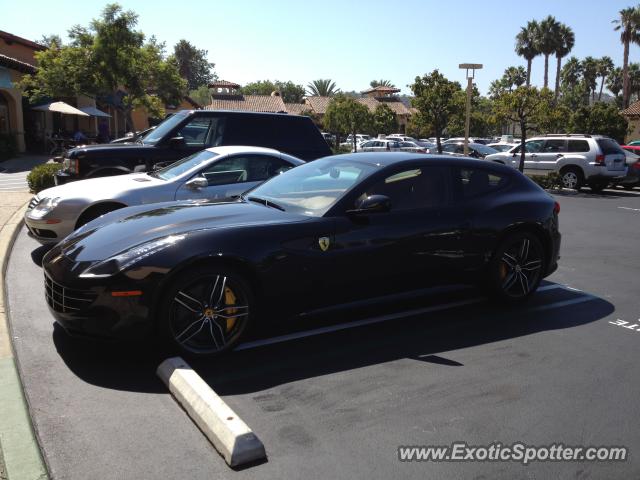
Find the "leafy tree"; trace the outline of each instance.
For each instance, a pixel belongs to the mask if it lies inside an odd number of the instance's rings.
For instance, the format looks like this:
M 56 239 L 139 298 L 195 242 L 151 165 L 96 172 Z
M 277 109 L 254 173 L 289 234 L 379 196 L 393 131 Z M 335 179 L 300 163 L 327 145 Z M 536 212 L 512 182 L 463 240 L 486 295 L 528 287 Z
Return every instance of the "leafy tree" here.
M 629 75 L 628 71 L 629 57 L 629 49 L 631 42 L 640 45 L 640 10 L 636 7 L 631 7 L 620 10 L 618 18 L 611 22 L 615 24 L 614 31 L 620 31 L 620 40 L 624 47 L 623 56 L 623 107 L 626 108 L 629 106 L 630 91 L 629 86 Z
M 356 149 L 356 133 L 363 131 L 368 131 L 372 123 L 372 116 L 367 107 L 354 99 L 341 94 L 338 94 L 332 99 L 327 108 L 324 118 L 324 124 L 325 128 L 337 136 L 336 145 L 339 145 L 339 136 L 344 135 L 351 134 L 353 138 L 353 148 Z
M 204 85 L 193 90 L 189 91 L 189 96 L 199 104 L 202 106 L 209 105 L 211 102 L 210 92 L 208 86 Z
M 588 56 L 582 61 L 582 69 L 583 81 L 587 89 L 591 96 L 592 101 L 595 101 L 595 92 L 597 87 L 598 65 L 597 61 L 594 57 Z
M 395 113 L 393 111 L 387 104 L 381 103 L 376 108 L 373 114 L 373 128 L 376 134 L 382 133 L 383 134 L 388 134 L 397 130 L 398 124 Z
M 566 57 L 571 51 L 575 43 L 575 35 L 571 28 L 564 24 L 560 24 L 557 34 L 558 34 L 555 53 L 557 62 L 555 88 L 555 97 L 558 97 L 560 86 L 562 58 Z
M 278 90 L 278 89 L 275 83 L 269 80 L 260 80 L 258 81 L 249 83 L 240 89 L 240 93 L 247 95 L 269 95 L 273 92 Z
M 492 82 L 489 89 L 489 95 L 493 98 L 500 95 L 504 90 L 511 91 L 516 87 L 522 86 L 526 81 L 526 70 L 521 66 L 516 67 L 512 66 L 505 69 L 503 76 L 499 79 Z
M 173 57 L 177 63 L 179 72 L 182 78 L 186 79 L 189 90 L 194 90 L 200 87 L 207 85 L 218 77 L 212 71 L 215 65 L 207 60 L 207 50 L 202 49 L 198 49 L 187 40 L 181 39 L 174 47 Z
M 450 81 L 446 78 L 437 69 L 430 73 L 416 78 L 414 82 L 410 87 L 414 95 L 412 102 L 413 106 L 417 108 L 421 123 L 432 125 L 437 141 L 438 152 L 442 153 L 441 137 L 452 116 L 459 113 L 464 109 L 465 101 L 465 96 L 458 82 Z
M 62 40 L 60 36 L 56 34 L 52 34 L 50 35 L 43 35 L 39 43 L 49 48 L 58 48 L 63 46 Z
M 372 80 L 370 83 L 371 88 L 374 88 L 379 86 L 390 87 L 395 87 L 390 80 L 381 79 L 379 80 Z
M 262 80 L 250 83 L 241 88 L 241 93 L 248 95 L 270 95 L 274 91 L 279 92 L 285 103 L 302 103 L 306 91 L 302 85 L 295 84 L 289 80 L 285 82 L 276 80 L 275 82 L 268 80 Z
M 539 124 L 545 122 L 545 117 L 552 109 L 553 95 L 550 90 L 544 88 L 540 90 L 534 87 L 526 86 L 516 88 L 513 92 L 505 92 L 494 100 L 494 111 L 497 118 L 503 120 L 514 122 L 519 125 L 521 133 L 521 154 L 519 168 L 521 172 L 524 170 L 525 153 L 524 145 L 526 140 L 528 130 L 537 129 Z
M 640 64 L 636 63 L 630 63 L 628 67 L 630 100 L 630 101 L 635 98 L 636 100 L 640 99 Z
M 522 57 L 527 60 L 527 70 L 526 85 L 530 86 L 530 81 L 532 65 L 532 60 L 541 53 L 538 46 L 539 31 L 539 25 L 537 21 L 533 20 L 527 23 L 526 27 L 521 27 L 520 31 L 516 36 L 516 40 L 515 51 L 517 55 Z
M 553 16 L 549 15 L 539 23 L 537 41 L 537 45 L 540 52 L 544 57 L 544 88 L 548 87 L 549 56 L 557 52 L 558 47 L 561 42 L 560 37 L 560 24 Z
M 582 64 L 578 58 L 573 55 L 565 64 L 561 71 L 561 78 L 563 86 L 574 87 L 579 83 L 582 77 L 582 72 L 583 68 Z
M 122 102 L 129 129 L 133 128 L 131 114 L 132 108 L 143 107 L 152 115 L 160 117 L 164 115 L 164 103 L 178 104 L 187 84 L 180 76 L 175 61 L 164 58 L 164 46 L 152 37 L 145 43 L 143 33 L 135 29 L 139 17 L 132 11 L 124 11 L 119 4 L 107 4 L 99 18 L 93 20 L 88 28 L 76 26 L 69 30 L 70 44 L 56 49 L 49 49 L 35 54 L 39 67 L 35 74 L 24 76 L 20 84 L 31 101 L 49 97 L 87 95 L 95 97 L 113 95 L 122 87 L 127 92 Z
M 619 67 L 615 67 L 608 76 L 606 80 L 606 87 L 616 98 L 619 107 L 622 107 L 622 99 L 620 96 L 620 92 L 622 91 L 623 87 L 622 69 Z
M 615 105 L 602 102 L 598 102 L 590 106 L 584 106 L 575 111 L 571 119 L 571 131 L 577 133 L 606 135 L 622 143 L 629 127 L 624 117 L 620 115 L 618 107 Z
M 311 81 L 307 86 L 308 91 L 311 96 L 334 96 L 340 92 L 335 83 L 330 79 L 319 79 Z

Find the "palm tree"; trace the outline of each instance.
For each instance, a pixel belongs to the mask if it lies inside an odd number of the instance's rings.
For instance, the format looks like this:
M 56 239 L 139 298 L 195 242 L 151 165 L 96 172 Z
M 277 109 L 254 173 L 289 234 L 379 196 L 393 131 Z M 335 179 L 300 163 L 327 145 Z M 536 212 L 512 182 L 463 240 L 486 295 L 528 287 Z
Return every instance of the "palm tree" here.
M 517 55 L 527 59 L 527 68 L 526 85 L 529 86 L 530 82 L 532 63 L 533 59 L 540 54 L 537 43 L 539 26 L 537 21 L 533 20 L 528 22 L 526 27 L 521 27 L 520 31 L 516 36 L 516 40 L 515 51 Z
M 561 74 L 561 66 L 562 58 L 566 57 L 571 51 L 575 43 L 575 36 L 571 28 L 564 24 L 560 24 L 558 31 L 558 40 L 555 51 L 557 63 L 555 87 L 555 98 L 558 98 Z
M 610 73 L 607 78 L 606 83 L 607 88 L 617 99 L 623 88 L 622 71 L 621 67 L 615 67 Z
M 588 92 L 591 96 L 592 101 L 595 101 L 595 92 L 597 87 L 598 67 L 598 61 L 594 57 L 588 56 L 582 61 L 582 66 L 583 80 Z
M 307 88 L 310 96 L 319 96 L 328 97 L 337 94 L 340 90 L 336 88 L 336 84 L 330 79 L 318 79 L 308 83 Z
M 601 101 L 602 94 L 605 81 L 608 75 L 610 75 L 614 68 L 614 64 L 612 59 L 608 56 L 605 56 L 597 60 L 597 75 L 602 78 L 598 97 L 598 101 Z
M 544 88 L 548 88 L 548 61 L 551 54 L 555 53 L 560 42 L 559 34 L 560 24 L 553 16 L 549 15 L 540 22 L 538 32 L 538 48 L 540 52 L 544 57 Z
M 630 63 L 628 67 L 629 83 L 629 99 L 630 103 L 633 98 L 635 93 L 635 100 L 640 100 L 640 64 L 636 63 Z
M 526 83 L 527 77 L 526 70 L 521 66 L 516 67 L 512 66 L 505 69 L 504 73 L 503 78 L 509 87 L 510 92 L 515 85 L 516 88 L 521 86 Z
M 562 85 L 567 87 L 574 88 L 579 82 L 581 78 L 582 74 L 582 64 L 578 58 L 572 55 L 562 68 L 561 75 Z
M 395 87 L 390 80 L 381 79 L 379 80 L 374 80 L 370 82 L 370 84 L 371 88 L 375 88 L 379 86 L 390 87 Z
M 630 97 L 628 64 L 629 60 L 629 48 L 631 43 L 640 44 L 640 13 L 637 8 L 630 7 L 624 9 L 619 12 L 619 18 L 612 21 L 616 26 L 614 28 L 615 31 L 620 31 L 620 40 L 624 47 L 623 62 L 623 108 L 629 107 L 629 95 Z

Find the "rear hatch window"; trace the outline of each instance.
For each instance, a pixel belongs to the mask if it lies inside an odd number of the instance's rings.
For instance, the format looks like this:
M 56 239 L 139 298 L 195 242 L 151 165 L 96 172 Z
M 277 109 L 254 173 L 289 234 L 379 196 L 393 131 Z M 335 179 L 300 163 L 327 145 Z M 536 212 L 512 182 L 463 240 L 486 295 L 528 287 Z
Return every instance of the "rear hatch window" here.
M 626 157 L 624 152 L 617 142 L 608 138 L 598 138 L 596 141 L 602 152 L 605 157 L 605 163 L 607 170 L 623 171 L 626 167 Z

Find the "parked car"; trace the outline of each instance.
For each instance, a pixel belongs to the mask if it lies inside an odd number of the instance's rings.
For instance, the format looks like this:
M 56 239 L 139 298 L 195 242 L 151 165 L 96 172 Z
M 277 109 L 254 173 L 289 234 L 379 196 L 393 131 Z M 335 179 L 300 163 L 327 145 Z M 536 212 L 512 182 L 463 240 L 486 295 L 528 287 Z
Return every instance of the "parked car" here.
M 156 128 L 156 126 L 153 126 L 141 131 L 134 132 L 130 132 L 123 137 L 118 138 L 111 141 L 110 144 L 129 143 L 135 143 L 143 138 L 143 137 Z
M 419 145 L 417 141 L 416 142 L 408 141 L 401 141 L 400 144 L 400 150 L 403 151 L 417 153 L 428 153 L 428 149 Z
M 640 140 L 636 140 L 627 143 L 627 146 L 640 146 Z
M 550 195 L 514 169 L 489 162 L 443 156 L 426 156 L 401 152 L 335 155 L 302 165 L 273 178 L 231 202 L 206 203 L 176 202 L 131 207 L 110 213 L 82 227 L 50 250 L 43 258 L 46 301 L 58 323 L 71 334 L 121 338 L 144 337 L 155 332 L 171 346 L 188 355 L 208 356 L 230 350 L 241 341 L 249 325 L 295 318 L 299 325 L 306 317 L 302 314 L 346 304 L 447 283 L 480 284 L 503 303 L 523 302 L 535 292 L 542 279 L 556 270 L 561 237 L 558 228 L 559 206 Z
M 209 147 L 232 145 L 250 145 L 276 149 L 307 161 L 332 154 L 331 150 L 310 118 L 296 115 L 212 110 L 185 110 L 176 113 L 162 122 L 136 144 L 109 144 L 84 146 L 67 151 L 63 160 L 63 168 L 55 176 L 57 186 L 78 179 L 117 175 L 139 171 L 151 171 Z
M 468 156 L 476 158 L 484 158 L 488 155 L 497 153 L 498 151 L 483 144 L 469 143 L 468 146 Z M 442 145 L 442 153 L 445 154 L 459 156 L 464 156 L 464 142 L 448 142 Z
M 405 141 L 412 142 L 416 142 L 416 139 L 410 136 L 409 136 L 402 134 L 391 134 L 386 136 L 386 139 L 393 140 Z
M 624 152 L 615 140 L 603 136 L 575 134 L 567 135 L 550 135 L 531 138 L 525 144 L 525 169 L 540 172 L 559 172 L 564 188 L 580 189 L 585 183 L 594 191 L 602 191 L 608 184 L 626 176 L 626 166 Z M 520 160 L 520 145 L 507 152 L 500 153 L 486 157 L 487 160 L 506 164 L 518 168 Z
M 56 243 L 79 227 L 108 212 L 128 206 L 176 200 L 199 199 L 223 199 L 238 195 L 273 176 L 305 162 L 294 157 L 268 148 L 237 146 L 226 146 L 207 149 L 180 160 L 162 169 L 146 173 L 135 173 L 119 177 L 117 181 L 107 177 L 84 180 L 44 190 L 34 197 L 30 203 L 24 217 L 29 234 L 41 243 Z
M 640 156 L 633 151 L 638 151 L 640 154 L 640 146 L 629 146 L 627 145 L 622 147 L 625 152 L 627 168 L 627 172 L 626 176 L 616 179 L 613 183 L 614 186 L 620 186 L 627 190 L 631 190 L 635 187 L 640 185 Z
M 485 144 L 490 143 L 492 142 L 488 139 L 481 138 L 477 137 L 469 137 L 468 141 L 470 143 L 481 144 Z M 466 138 L 462 137 L 454 137 L 440 142 L 444 144 L 451 143 L 457 143 L 464 142 Z
M 491 143 L 486 146 L 493 148 L 498 152 L 505 152 L 510 150 L 519 145 L 520 144 L 514 143 L 503 143 L 500 142 L 496 143 Z
M 395 139 L 375 139 L 364 142 L 358 146 L 357 150 L 361 152 L 390 151 L 401 151 L 400 141 Z

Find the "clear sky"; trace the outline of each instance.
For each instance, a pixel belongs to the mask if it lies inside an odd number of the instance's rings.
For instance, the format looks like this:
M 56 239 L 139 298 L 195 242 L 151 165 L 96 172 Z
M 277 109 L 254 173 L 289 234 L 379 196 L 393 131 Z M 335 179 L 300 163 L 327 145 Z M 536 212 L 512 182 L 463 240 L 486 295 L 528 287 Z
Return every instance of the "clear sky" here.
M 438 68 L 449 78 L 464 82 L 464 71 L 458 69 L 458 63 L 484 63 L 484 69 L 477 74 L 477 83 L 482 93 L 486 93 L 489 83 L 502 75 L 505 68 L 511 65 L 527 65 L 514 52 L 515 35 L 527 21 L 551 14 L 574 30 L 577 41 L 572 54 L 580 57 L 609 55 L 617 65 L 622 65 L 622 46 L 611 22 L 622 8 L 635 5 L 635 1 L 619 0 L 476 0 L 421 0 L 388 1 L 326 0 L 319 2 L 284 0 L 208 0 L 157 1 L 122 0 L 120 5 L 139 13 L 139 28 L 149 36 L 154 35 L 171 47 L 182 37 L 208 52 L 219 78 L 243 84 L 260 79 L 289 80 L 305 85 L 316 78 L 332 78 L 342 90 L 364 90 L 372 79 L 389 79 L 405 93 L 410 93 L 407 86 L 417 76 Z M 0 29 L 33 40 L 39 40 L 43 34 L 59 34 L 65 39 L 67 30 L 74 24 L 87 25 L 92 18 L 96 17 L 107 2 L 95 0 L 18 1 L 0 0 Z M 532 83 L 540 85 L 543 79 L 543 57 L 537 57 L 533 64 Z M 640 50 L 634 46 L 631 50 L 630 61 L 640 61 Z M 550 58 L 550 83 L 555 79 L 555 58 Z

